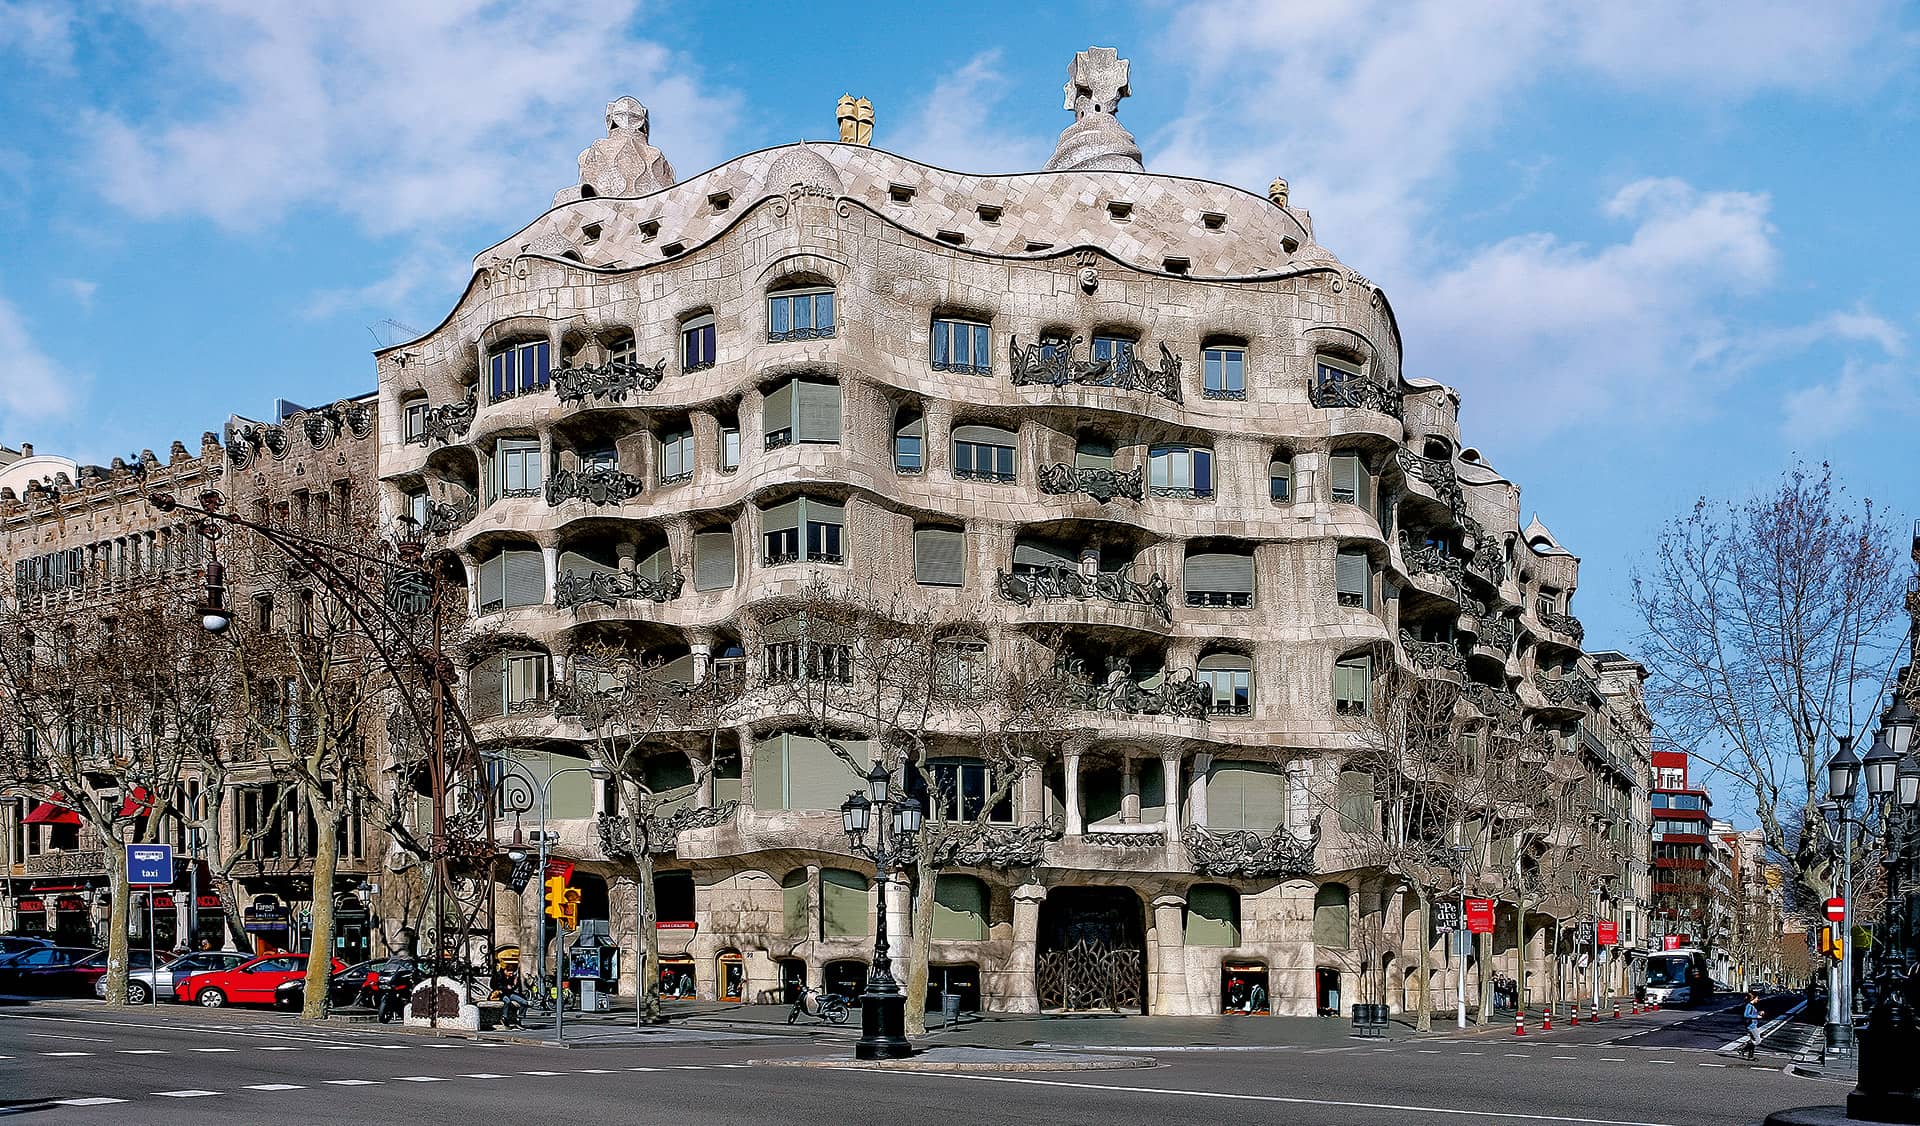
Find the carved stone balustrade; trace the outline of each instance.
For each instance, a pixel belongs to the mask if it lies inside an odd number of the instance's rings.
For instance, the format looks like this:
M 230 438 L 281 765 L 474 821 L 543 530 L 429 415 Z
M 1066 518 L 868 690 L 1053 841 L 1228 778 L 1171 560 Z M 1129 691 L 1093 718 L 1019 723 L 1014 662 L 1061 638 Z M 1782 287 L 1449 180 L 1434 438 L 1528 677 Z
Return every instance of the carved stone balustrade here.
M 1074 354 L 1084 342 L 1077 336 L 1068 341 L 1041 341 L 1022 347 L 1015 336 L 1010 338 L 1010 380 L 1016 386 L 1035 384 L 1057 386 L 1076 384 L 1146 392 L 1176 402 L 1182 401 L 1180 378 L 1181 361 L 1164 343 L 1160 346 L 1162 365 L 1158 370 L 1148 367 L 1131 348 L 1118 356 L 1107 359 L 1077 359 Z
M 679 596 L 684 586 L 686 576 L 676 568 L 657 579 L 626 571 L 599 570 L 587 572 L 568 571 L 561 574 L 555 584 L 553 604 L 558 609 L 569 609 L 592 603 L 612 606 L 622 601 L 647 601 L 659 603 L 673 600 Z
M 1312 877 L 1317 870 L 1314 856 L 1319 834 L 1302 837 L 1282 828 L 1265 835 L 1249 830 L 1217 830 L 1202 826 L 1188 826 L 1183 835 L 1183 843 L 1192 866 L 1199 874 L 1221 878 Z
M 1310 400 L 1316 408 L 1349 408 L 1370 410 L 1387 415 L 1397 420 L 1403 417 L 1402 397 L 1399 393 L 1370 380 L 1354 379 L 1350 380 L 1326 380 L 1318 382 L 1310 389 Z
M 1101 600 L 1121 605 L 1136 605 L 1155 611 L 1164 620 L 1171 621 L 1170 587 L 1159 573 L 1154 573 L 1144 585 L 1131 578 L 1132 563 L 1115 572 L 1101 572 L 1090 577 L 1076 569 L 1063 566 L 1019 572 L 999 571 L 997 588 L 1004 599 L 1022 606 L 1039 601 Z
M 571 366 L 553 369 L 550 376 L 551 387 L 563 405 L 577 405 L 589 398 L 623 404 L 630 394 L 650 392 L 658 387 L 663 380 L 666 362 L 664 358 L 651 367 L 634 361 L 610 361 L 604 364 Z
M 1144 497 L 1144 475 L 1142 470 L 1120 471 L 1109 468 L 1081 467 L 1063 463 L 1041 466 L 1038 477 L 1040 492 L 1052 495 L 1084 494 L 1103 504 L 1119 496 L 1141 502 Z
M 645 488 L 642 477 L 622 472 L 609 466 L 597 466 L 583 470 L 557 469 L 548 478 L 544 489 L 548 505 L 557 505 L 569 499 L 578 499 L 594 505 L 610 505 L 619 504 L 641 495 Z

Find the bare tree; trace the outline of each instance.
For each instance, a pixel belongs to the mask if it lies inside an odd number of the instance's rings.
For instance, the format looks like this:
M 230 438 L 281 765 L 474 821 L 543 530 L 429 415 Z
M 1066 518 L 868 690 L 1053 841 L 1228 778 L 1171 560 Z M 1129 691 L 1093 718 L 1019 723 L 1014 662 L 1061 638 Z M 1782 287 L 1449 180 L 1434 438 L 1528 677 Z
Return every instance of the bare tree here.
M 1699 500 L 1689 513 L 1668 523 L 1651 567 L 1634 575 L 1635 599 L 1646 626 L 1642 647 L 1652 675 L 1648 692 L 1665 729 L 1688 751 L 1723 771 L 1732 783 L 1750 794 L 1769 851 L 1785 864 L 1792 898 L 1803 909 L 1828 895 L 1837 875 L 1817 832 L 1808 832 L 1804 813 L 1823 800 L 1823 765 L 1833 736 L 1854 733 L 1884 679 L 1900 604 L 1894 551 L 1885 518 L 1871 500 L 1851 501 L 1825 464 L 1816 472 L 1795 464 L 1772 490 L 1738 504 Z

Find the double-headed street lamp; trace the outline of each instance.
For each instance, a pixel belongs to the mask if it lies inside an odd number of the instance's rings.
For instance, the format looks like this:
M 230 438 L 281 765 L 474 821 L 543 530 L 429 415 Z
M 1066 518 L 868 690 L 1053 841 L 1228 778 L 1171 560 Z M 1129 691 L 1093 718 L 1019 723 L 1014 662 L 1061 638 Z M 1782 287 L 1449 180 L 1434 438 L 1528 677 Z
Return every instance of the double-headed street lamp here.
M 1829 990 L 1825 1043 L 1829 1052 L 1842 1055 L 1851 1054 L 1853 1038 L 1851 965 L 1853 956 L 1851 912 L 1853 896 L 1852 877 L 1852 846 L 1853 828 L 1858 822 L 1852 812 L 1863 764 L 1852 748 L 1853 736 L 1844 734 L 1838 738 L 1838 749 L 1826 765 L 1829 801 L 1822 810 L 1832 814 L 1838 826 L 1837 838 L 1841 847 L 1842 887 L 1842 913 L 1839 948 L 1842 953 L 1836 967 L 1831 972 L 1832 984 Z
M 1894 703 L 1882 717 L 1882 724 L 1862 766 L 1870 798 L 1887 802 L 1886 814 L 1893 850 L 1888 863 L 1888 923 L 1874 952 L 1880 989 L 1861 1039 L 1857 1087 L 1847 1096 L 1848 1117 L 1879 1122 L 1920 1123 L 1920 1081 L 1911 1064 L 1920 1052 L 1920 1035 L 1915 1026 L 1919 984 L 1915 978 L 1917 905 L 1913 842 L 1920 833 L 1920 753 L 1913 748 L 1914 733 L 1920 722 L 1912 707 L 1896 690 Z
M 856 1046 L 856 1058 L 864 1060 L 902 1058 L 912 1054 L 912 1046 L 905 1036 L 905 1006 L 907 1000 L 892 972 L 889 953 L 887 884 L 889 871 L 913 858 L 915 836 L 921 828 L 924 811 L 919 799 L 893 793 L 890 772 L 877 761 L 867 773 L 868 793 L 852 792 L 842 806 L 843 826 L 853 852 L 876 864 L 876 935 L 871 967 L 862 999 L 862 1035 Z M 865 839 L 871 824 L 874 833 L 871 845 Z

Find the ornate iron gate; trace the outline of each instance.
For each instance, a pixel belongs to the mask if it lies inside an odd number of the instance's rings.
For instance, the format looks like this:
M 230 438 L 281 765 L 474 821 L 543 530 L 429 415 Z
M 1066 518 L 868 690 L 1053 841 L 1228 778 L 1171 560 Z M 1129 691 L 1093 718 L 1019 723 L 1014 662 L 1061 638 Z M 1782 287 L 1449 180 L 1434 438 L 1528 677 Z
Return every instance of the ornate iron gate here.
M 1144 975 L 1143 950 L 1129 946 L 1116 946 L 1104 941 L 1083 939 L 1066 948 L 1040 952 L 1035 969 L 1041 1009 L 1143 1011 L 1142 983 Z

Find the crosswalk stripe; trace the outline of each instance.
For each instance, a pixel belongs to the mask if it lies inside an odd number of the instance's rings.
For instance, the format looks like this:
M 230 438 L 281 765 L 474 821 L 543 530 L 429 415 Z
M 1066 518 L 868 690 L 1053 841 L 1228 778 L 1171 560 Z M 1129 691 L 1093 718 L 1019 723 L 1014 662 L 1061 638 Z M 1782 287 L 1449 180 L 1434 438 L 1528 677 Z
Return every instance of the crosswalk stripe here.
M 612 1074 L 611 1071 L 604 1069 L 575 1069 L 575 1074 L 592 1074 L 597 1075 Z
M 367 1080 L 361 1079 L 340 1079 L 324 1081 L 330 1085 L 352 1086 L 373 1085 L 379 1085 L 380 1081 Z
M 269 1083 L 267 1084 L 247 1085 L 245 1089 L 268 1092 L 306 1089 L 303 1085 Z
M 167 1050 L 153 1049 L 125 1049 L 117 1051 L 121 1054 L 152 1055 L 169 1054 Z
M 558 1076 L 564 1073 L 552 1071 L 524 1071 L 519 1074 L 530 1076 L 536 1076 L 549 1077 Z
M 507 1076 L 501 1074 L 487 1073 L 469 1073 L 462 1076 L 463 1077 L 482 1080 L 490 1080 L 507 1078 Z
M 55 1100 L 58 1105 L 74 1106 L 79 1107 L 98 1106 L 123 1103 L 128 1101 L 124 1099 L 105 1097 L 86 1097 Z
M 152 1092 L 154 1096 L 174 1098 L 189 1098 L 215 1096 L 221 1092 L 198 1089 L 186 1089 L 184 1090 Z
M 238 1049 L 227 1047 L 197 1047 L 189 1050 L 198 1053 L 233 1053 L 238 1051 Z
M 61 1051 L 57 1052 L 45 1052 L 39 1054 L 49 1057 L 85 1057 L 90 1056 L 94 1053 L 83 1051 Z
M 395 1077 L 395 1081 L 400 1081 L 422 1083 L 450 1081 L 445 1077 L 421 1075 L 407 1076 Z

